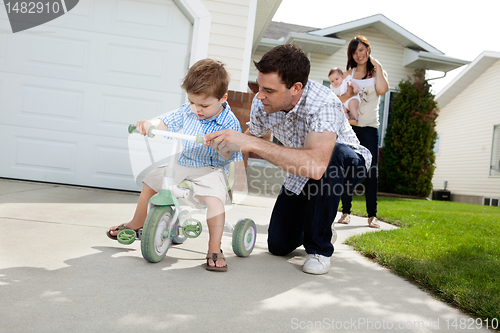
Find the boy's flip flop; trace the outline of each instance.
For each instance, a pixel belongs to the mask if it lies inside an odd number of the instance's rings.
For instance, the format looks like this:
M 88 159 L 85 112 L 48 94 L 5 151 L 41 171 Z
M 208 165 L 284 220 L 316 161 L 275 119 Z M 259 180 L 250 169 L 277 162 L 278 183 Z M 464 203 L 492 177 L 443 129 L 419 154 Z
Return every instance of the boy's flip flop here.
M 221 267 L 219 267 L 215 266 L 218 259 L 225 259 L 225 258 L 222 251 L 222 249 L 220 253 L 212 253 L 208 252 L 206 257 L 207 261 L 206 266 L 205 268 L 210 271 L 214 271 L 223 272 L 227 271 L 228 268 L 227 263 L 225 266 Z M 210 266 L 209 264 L 209 260 L 211 260 L 214 262 L 214 266 Z
M 128 227 L 127 227 L 125 223 L 121 224 L 119 226 L 112 230 L 108 230 L 106 233 L 109 238 L 115 240 L 117 240 L 117 235 L 111 235 L 111 231 L 131 230 L 132 230 L 137 233 L 140 228 L 135 230 Z

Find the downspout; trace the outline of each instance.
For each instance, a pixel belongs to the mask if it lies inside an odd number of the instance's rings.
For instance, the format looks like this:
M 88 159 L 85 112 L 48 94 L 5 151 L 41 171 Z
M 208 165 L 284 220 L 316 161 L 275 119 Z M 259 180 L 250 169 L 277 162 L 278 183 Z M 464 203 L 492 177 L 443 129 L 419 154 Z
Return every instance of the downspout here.
M 429 81 L 439 79 L 446 77 L 447 73 L 448 72 L 444 72 L 444 75 L 440 77 L 438 77 L 427 79 L 427 81 Z

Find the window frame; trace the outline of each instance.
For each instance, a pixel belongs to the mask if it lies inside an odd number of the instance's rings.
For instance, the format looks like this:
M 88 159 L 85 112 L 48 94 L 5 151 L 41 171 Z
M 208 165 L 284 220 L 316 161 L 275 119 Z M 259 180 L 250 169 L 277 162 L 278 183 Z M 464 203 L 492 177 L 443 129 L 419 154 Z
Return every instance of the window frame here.
M 381 100 L 379 103 L 379 124 L 380 122 L 379 129 L 379 148 L 384 148 L 384 141 L 386 134 L 390 113 L 391 108 L 390 107 L 392 94 L 398 93 L 399 92 L 395 89 L 390 88 L 385 94 L 380 96 Z M 383 110 L 381 110 L 381 104 L 383 101 Z M 389 103 L 386 102 L 389 101 Z
M 495 124 L 497 125 L 493 125 L 492 142 L 490 154 L 489 173 L 489 177 L 500 177 L 500 124 Z

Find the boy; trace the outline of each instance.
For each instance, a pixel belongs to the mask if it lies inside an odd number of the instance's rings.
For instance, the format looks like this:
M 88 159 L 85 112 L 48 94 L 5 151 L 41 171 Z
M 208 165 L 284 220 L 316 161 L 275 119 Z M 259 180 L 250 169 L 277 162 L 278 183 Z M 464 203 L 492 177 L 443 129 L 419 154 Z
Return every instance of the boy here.
M 211 59 L 204 59 L 195 63 L 189 70 L 183 81 L 182 87 L 187 93 L 189 103 L 184 104 L 177 110 L 168 115 L 151 121 L 145 120 L 138 121 L 136 125 L 138 131 L 143 135 L 147 135 L 149 128 L 153 125 L 156 129 L 176 132 L 183 129 L 184 134 L 195 135 L 201 132 L 205 134 L 226 129 L 231 129 L 241 132 L 241 128 L 238 120 L 231 111 L 227 101 L 227 92 L 229 81 L 229 76 L 222 63 Z M 243 159 L 241 153 L 230 151 L 221 144 L 208 149 L 193 142 L 184 140 L 182 152 L 175 167 L 175 183 L 178 184 L 187 178 L 193 182 L 194 199 L 207 206 L 207 222 L 209 230 L 209 239 L 206 269 L 213 271 L 226 271 L 227 267 L 221 248 L 221 241 L 225 220 L 224 204 L 227 192 L 227 175 L 230 163 Z M 107 232 L 108 237 L 115 239 L 120 230 L 127 229 L 136 230 L 143 226 L 147 213 L 148 200 L 155 194 L 160 191 L 163 179 L 163 170 L 159 167 L 146 176 L 133 219 L 128 223 L 113 227 Z

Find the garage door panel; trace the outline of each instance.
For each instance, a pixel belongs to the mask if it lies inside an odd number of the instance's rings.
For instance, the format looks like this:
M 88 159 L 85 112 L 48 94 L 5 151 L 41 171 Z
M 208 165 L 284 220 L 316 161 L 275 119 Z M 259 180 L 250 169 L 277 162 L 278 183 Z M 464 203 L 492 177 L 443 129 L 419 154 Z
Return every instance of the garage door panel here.
M 159 100 L 149 100 L 141 98 L 133 98 L 123 95 L 102 95 L 103 102 L 102 113 L 102 124 L 119 125 L 121 130 L 125 129 L 124 125 L 135 123 L 139 120 L 146 119 L 150 119 L 162 113 L 163 109 L 163 101 Z
M 88 71 L 88 63 L 89 51 L 91 43 L 90 39 L 81 39 L 73 37 L 35 35 L 27 40 L 29 52 L 26 55 L 26 64 L 34 66 L 41 66 L 53 69 L 74 70 L 82 72 Z
M 57 172 L 74 173 L 74 159 L 76 155 L 77 147 L 77 142 L 66 142 L 59 140 L 56 141 L 34 136 L 33 134 L 27 134 L 27 137 L 22 137 L 16 134 L 14 137 L 14 144 L 16 147 L 16 154 L 14 168 L 20 168 L 29 169 L 34 171 L 39 170 L 51 170 Z
M 62 138 L 57 133 L 36 129 L 29 129 L 22 127 L 16 127 L 0 125 L 1 132 L 0 137 L 3 143 L 8 143 L 0 145 L 0 153 L 3 157 L 2 176 L 5 177 L 40 180 L 43 181 L 55 181 L 61 178 L 63 182 L 74 178 L 77 173 L 77 167 L 76 163 L 78 151 L 78 141 L 70 137 Z
M 34 75 L 52 78 L 63 78 L 68 80 L 85 81 L 91 79 L 97 65 L 91 63 L 92 58 L 91 54 L 98 52 L 95 58 L 97 60 L 102 51 L 99 51 L 89 35 L 79 31 L 72 31 L 55 28 L 54 33 L 49 36 L 41 34 L 23 34 L 12 36 L 8 40 L 7 47 L 6 62 L 0 65 L 0 71 L 10 73 Z
M 56 31 L 49 36 L 42 34 L 22 34 L 11 36 L 7 39 L 6 48 L 5 62 L 0 64 L 0 70 L 5 72 L 20 73 L 29 73 L 51 77 L 64 73 L 69 74 L 74 73 L 69 79 L 74 79 L 79 77 L 83 78 L 82 73 L 89 73 L 89 61 L 92 42 L 89 36 L 80 32 L 60 31 Z
M 83 108 L 82 102 L 84 98 L 84 91 L 69 90 L 61 88 L 41 86 L 26 84 L 20 85 L 21 91 L 21 97 L 22 105 L 20 109 L 22 115 L 26 117 L 47 118 L 49 122 L 58 119 L 66 122 L 70 121 L 74 123 L 79 122 L 80 115 Z
M 168 79 L 174 77 L 182 78 L 187 71 L 188 63 L 188 49 L 187 45 L 179 45 L 163 43 L 154 45 L 147 41 L 138 41 L 132 45 L 129 40 L 124 40 L 121 44 L 119 38 L 115 38 L 107 47 L 106 67 L 101 71 L 107 75 L 99 77 L 107 83 L 120 86 L 137 87 L 165 92 L 180 92 L 181 90 L 179 81 Z
M 78 181 L 77 184 L 89 186 L 94 186 L 101 187 L 106 183 L 106 187 L 130 190 L 140 190 L 135 183 L 130 162 L 128 150 L 128 134 L 123 135 L 121 138 L 117 138 L 97 136 L 93 136 L 78 134 L 84 141 L 82 148 L 88 154 L 82 154 L 78 155 L 78 163 L 86 167 L 80 169 L 77 176 Z
M 192 31 L 192 23 L 185 16 L 173 1 L 155 0 L 141 1 L 119 0 L 113 1 L 99 1 L 95 10 L 99 10 L 99 6 L 110 6 L 114 15 L 111 16 L 111 22 L 109 22 L 109 17 L 104 18 L 108 21 L 107 26 L 107 32 L 114 35 L 129 36 L 140 38 L 147 36 L 147 39 L 174 43 L 185 44 L 190 38 Z
M 2 73 L 5 79 L 0 97 L 2 101 L 1 108 L 2 115 L 1 123 L 16 126 L 20 125 L 35 129 L 40 128 L 62 132 L 72 129 L 70 131 L 77 131 L 82 122 L 83 115 L 85 108 L 85 102 L 88 98 L 84 87 L 71 81 L 70 82 L 23 75 L 7 74 Z
M 150 27 L 162 28 L 164 29 L 169 28 L 170 11 L 176 6 L 170 6 L 159 3 L 146 3 L 138 1 L 123 0 L 121 1 L 115 2 L 116 9 L 115 22 L 119 22 L 125 25 L 136 25 Z
M 112 177 L 116 179 L 131 180 L 131 170 L 128 149 L 123 147 L 115 147 L 104 145 L 96 144 L 95 149 L 95 168 L 93 176 L 96 177 Z
M 115 45 L 109 45 L 108 54 L 110 58 L 108 65 L 108 73 L 121 76 L 128 76 L 137 79 L 155 80 L 160 82 L 165 79 L 164 77 L 167 67 L 167 61 L 172 56 L 171 52 L 163 50 L 158 50 L 143 48 L 139 48 L 135 46 L 123 45 Z

